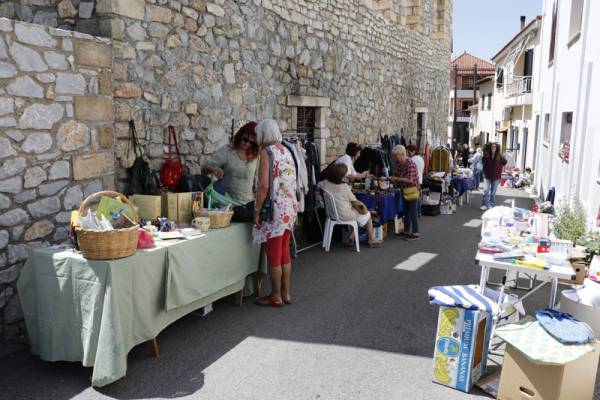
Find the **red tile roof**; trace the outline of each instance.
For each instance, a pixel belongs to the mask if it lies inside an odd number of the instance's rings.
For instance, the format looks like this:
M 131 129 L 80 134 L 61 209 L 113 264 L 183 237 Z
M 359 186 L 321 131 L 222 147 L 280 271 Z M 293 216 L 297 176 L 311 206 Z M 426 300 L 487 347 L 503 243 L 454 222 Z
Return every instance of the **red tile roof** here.
M 459 73 L 471 72 L 473 68 L 473 65 L 477 65 L 478 75 L 484 75 L 491 74 L 495 73 L 495 65 L 482 59 L 469 54 L 465 50 L 465 52 L 453 60 L 450 66 L 452 70 L 457 64 Z

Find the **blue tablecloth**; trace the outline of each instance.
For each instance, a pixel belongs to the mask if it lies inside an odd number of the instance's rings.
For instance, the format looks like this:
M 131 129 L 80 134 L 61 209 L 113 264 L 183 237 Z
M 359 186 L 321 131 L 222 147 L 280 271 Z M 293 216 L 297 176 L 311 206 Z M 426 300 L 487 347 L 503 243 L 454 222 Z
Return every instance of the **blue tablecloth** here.
M 396 215 L 403 213 L 403 197 L 401 192 L 396 192 L 396 193 L 369 195 L 371 194 L 356 194 L 356 198 L 367 206 L 371 210 L 373 209 L 377 211 L 380 221 L 383 222 L 393 221 Z
M 454 187 L 460 195 L 461 195 L 467 191 L 471 191 L 476 189 L 477 186 L 474 178 L 464 178 L 457 177 L 453 178 L 453 183 Z

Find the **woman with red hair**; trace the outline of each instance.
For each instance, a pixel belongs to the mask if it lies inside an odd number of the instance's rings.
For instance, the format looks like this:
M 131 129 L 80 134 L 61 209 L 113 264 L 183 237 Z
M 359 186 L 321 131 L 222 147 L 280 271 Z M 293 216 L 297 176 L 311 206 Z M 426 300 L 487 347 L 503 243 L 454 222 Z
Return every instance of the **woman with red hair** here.
M 236 133 L 229 144 L 223 146 L 211 157 L 209 165 L 202 166 L 202 173 L 213 173 L 218 179 L 223 179 L 224 189 L 234 202 L 234 221 L 247 222 L 252 221 L 254 209 L 254 185 L 257 174 L 259 149 L 257 142 L 255 128 L 258 123 L 251 121 L 242 126 Z

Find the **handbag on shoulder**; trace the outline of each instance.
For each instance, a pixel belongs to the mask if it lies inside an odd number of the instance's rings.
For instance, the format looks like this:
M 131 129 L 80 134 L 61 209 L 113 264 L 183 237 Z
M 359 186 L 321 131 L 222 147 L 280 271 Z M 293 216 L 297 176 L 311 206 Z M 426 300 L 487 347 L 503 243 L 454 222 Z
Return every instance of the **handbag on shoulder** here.
M 273 200 L 272 196 L 273 176 L 273 167 L 274 163 L 273 159 L 273 155 L 270 149 L 268 147 L 266 150 L 269 160 L 269 190 L 264 202 L 259 212 L 259 217 L 261 222 L 271 222 L 273 219 Z
M 143 150 L 138 140 L 135 125 L 133 120 L 129 120 L 129 140 L 127 150 L 127 155 L 133 154 L 135 157 L 129 168 L 130 172 L 130 183 L 128 188 L 129 194 L 136 194 L 153 195 L 158 194 L 157 186 L 151 170 L 149 162 L 143 157 Z
M 405 201 L 409 201 L 409 202 L 418 200 L 420 196 L 419 188 L 415 187 L 408 187 L 403 189 L 403 197 Z
M 180 180 L 183 174 L 184 169 L 184 165 L 181 158 L 177 142 L 177 139 L 174 127 L 170 124 L 168 127 L 168 155 L 161 169 L 161 181 L 164 186 L 173 191 L 177 189 Z M 172 146 L 175 145 L 175 154 L 172 153 Z

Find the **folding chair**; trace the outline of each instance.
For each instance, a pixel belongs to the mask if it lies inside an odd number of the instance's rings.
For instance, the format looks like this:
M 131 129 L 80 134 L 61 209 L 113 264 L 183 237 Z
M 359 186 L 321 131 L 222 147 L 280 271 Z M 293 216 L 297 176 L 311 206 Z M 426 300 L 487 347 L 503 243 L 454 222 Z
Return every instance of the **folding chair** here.
M 359 237 L 358 224 L 356 220 L 350 221 L 342 221 L 338 213 L 333 195 L 326 190 L 322 189 L 321 191 L 323 196 L 327 217 L 323 241 L 323 248 L 329 253 L 334 227 L 337 225 L 345 225 L 353 228 L 356 248 L 356 252 L 360 252 Z

